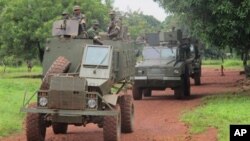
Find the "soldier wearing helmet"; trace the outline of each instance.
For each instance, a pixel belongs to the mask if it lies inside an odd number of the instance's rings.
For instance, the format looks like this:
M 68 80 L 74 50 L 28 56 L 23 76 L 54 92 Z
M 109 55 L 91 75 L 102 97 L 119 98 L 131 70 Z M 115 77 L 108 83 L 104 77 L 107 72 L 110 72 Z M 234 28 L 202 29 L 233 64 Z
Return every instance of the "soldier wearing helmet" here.
M 118 38 L 119 35 L 121 31 L 121 20 L 117 18 L 116 19 L 116 14 L 114 10 L 111 10 L 109 14 L 110 16 L 110 22 L 108 28 L 108 35 L 110 39 Z
M 92 23 L 92 27 L 87 30 L 88 36 L 90 39 L 94 39 L 95 36 L 98 36 L 99 32 L 98 33 L 99 23 L 97 20 L 93 20 Z
M 99 30 L 98 32 L 99 27 L 99 23 L 98 20 L 93 20 L 92 23 L 92 27 L 87 30 L 88 36 L 89 38 L 94 40 L 94 43 L 102 45 L 103 44 L 100 40 L 99 35 L 98 37 L 99 33 Z
M 80 6 L 77 5 L 73 7 L 73 13 L 72 20 L 78 20 L 79 22 L 80 28 L 80 32 L 79 30 L 80 34 L 82 31 L 86 31 L 86 19 L 85 15 L 81 13 L 81 9 Z
M 62 19 L 65 20 L 69 19 L 69 14 L 67 10 L 64 10 L 62 13 Z
M 67 22 L 65 21 L 69 19 L 69 14 L 67 10 L 64 10 L 61 15 L 62 15 L 63 24 L 61 25 L 61 29 L 65 29 L 64 30 L 66 29 L 66 24 Z

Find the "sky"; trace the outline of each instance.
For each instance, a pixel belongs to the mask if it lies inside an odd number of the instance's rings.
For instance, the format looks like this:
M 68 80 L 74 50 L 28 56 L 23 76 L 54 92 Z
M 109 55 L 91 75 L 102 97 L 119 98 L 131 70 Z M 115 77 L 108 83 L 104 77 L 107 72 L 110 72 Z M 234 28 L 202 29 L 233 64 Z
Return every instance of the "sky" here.
M 164 9 L 159 6 L 158 3 L 157 3 L 152 0 L 115 0 L 114 4 L 114 8 L 118 8 L 120 10 L 125 12 L 129 10 L 130 8 L 132 11 L 136 11 L 139 10 L 145 14 L 146 15 L 151 15 L 153 16 L 160 21 L 164 21 L 167 15 L 164 10 Z

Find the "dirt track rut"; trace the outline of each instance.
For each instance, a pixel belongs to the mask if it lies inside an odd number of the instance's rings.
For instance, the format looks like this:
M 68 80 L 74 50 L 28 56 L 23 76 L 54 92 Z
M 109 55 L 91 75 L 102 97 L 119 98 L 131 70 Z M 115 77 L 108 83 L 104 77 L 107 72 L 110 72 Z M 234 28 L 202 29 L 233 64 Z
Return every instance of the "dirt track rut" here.
M 191 136 L 188 132 L 188 126 L 180 121 L 180 116 L 185 110 L 189 110 L 197 106 L 201 103 L 201 98 L 208 95 L 218 94 L 220 92 L 233 91 L 237 90 L 235 83 L 244 77 L 239 75 L 239 71 L 231 70 L 225 70 L 225 76 L 220 76 L 220 72 L 218 70 L 205 68 L 207 69 L 203 69 L 202 76 L 202 86 L 196 86 L 192 85 L 191 91 L 192 95 L 189 99 L 185 100 L 175 100 L 173 95 L 173 91 L 168 89 L 165 91 L 153 91 L 153 97 L 144 98 L 140 101 L 134 101 L 135 107 L 135 132 L 130 134 L 122 134 L 121 141 L 196 141 L 215 141 L 217 131 L 214 129 L 208 129 L 205 133 L 198 135 L 193 135 Z M 78 127 L 70 126 L 69 131 L 67 135 L 54 135 L 50 127 L 47 131 L 46 141 L 103 141 L 102 129 L 100 129 L 95 125 L 91 124 L 86 127 Z M 24 130 L 22 133 L 14 135 L 4 138 L 0 138 L 0 141 L 26 141 Z

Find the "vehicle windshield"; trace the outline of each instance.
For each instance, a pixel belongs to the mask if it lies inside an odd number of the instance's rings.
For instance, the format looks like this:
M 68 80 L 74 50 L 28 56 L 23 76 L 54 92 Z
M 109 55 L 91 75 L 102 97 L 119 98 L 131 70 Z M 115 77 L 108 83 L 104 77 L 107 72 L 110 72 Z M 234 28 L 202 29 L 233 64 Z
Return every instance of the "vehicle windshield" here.
M 176 57 L 176 48 L 171 48 L 155 47 L 146 47 L 145 49 L 144 47 L 143 54 L 144 59 L 148 60 L 149 59 L 160 59 L 171 58 Z
M 108 66 L 109 56 L 108 58 L 109 54 L 109 48 L 105 47 L 98 47 L 94 46 L 96 47 L 87 47 L 87 52 L 85 60 L 85 65 L 97 65 Z

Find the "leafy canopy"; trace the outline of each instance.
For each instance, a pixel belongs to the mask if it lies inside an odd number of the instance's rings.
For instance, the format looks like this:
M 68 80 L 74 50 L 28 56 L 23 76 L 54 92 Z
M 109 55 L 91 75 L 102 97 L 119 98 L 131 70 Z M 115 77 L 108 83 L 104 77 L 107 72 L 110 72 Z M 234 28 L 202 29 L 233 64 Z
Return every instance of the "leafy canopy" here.
M 250 6 L 250 0 L 219 0 L 221 1 L 215 0 L 153 0 L 158 2 L 160 5 L 166 9 L 166 11 L 171 13 L 176 14 L 182 17 L 181 19 L 188 25 L 192 32 L 192 34 L 197 36 L 217 47 L 223 47 L 227 46 L 239 49 L 250 49 L 250 12 L 249 14 Z
M 71 13 L 72 9 L 74 5 L 80 5 L 82 9 L 82 12 L 86 15 L 87 19 L 87 25 L 91 26 L 92 19 L 97 19 L 101 24 L 104 30 L 109 19 L 108 16 L 108 10 L 107 6 L 101 3 L 101 1 L 95 0 L 78 0 L 48 0 L 44 1 L 38 0 L 15 0 L 11 1 L 3 0 L 0 3 L 0 12 L 1 10 L 0 19 L 0 23 L 1 25 L 0 30 L 1 34 L 0 39 L 0 55 L 1 59 L 8 57 L 11 53 L 12 58 L 18 58 L 31 59 L 36 57 L 37 47 L 43 47 L 46 39 L 51 36 L 51 30 L 52 24 L 56 19 L 60 19 L 62 11 L 67 10 Z

